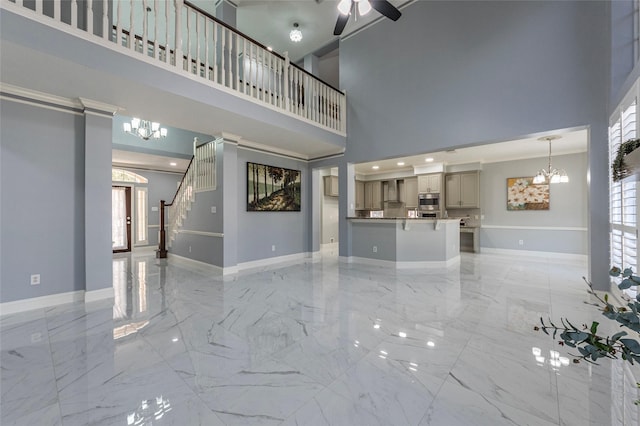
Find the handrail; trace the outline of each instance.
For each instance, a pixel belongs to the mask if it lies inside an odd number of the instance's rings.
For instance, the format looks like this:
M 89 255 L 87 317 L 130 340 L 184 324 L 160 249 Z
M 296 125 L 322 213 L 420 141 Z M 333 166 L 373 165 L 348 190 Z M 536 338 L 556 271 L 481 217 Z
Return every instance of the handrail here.
M 165 207 L 171 206 L 173 205 L 180 190 L 183 184 L 188 171 L 192 164 L 195 158 L 195 155 L 192 155 L 191 159 L 178 187 L 171 202 L 171 203 L 166 204 L 165 202 Z
M 286 60 L 284 56 L 270 49 L 265 45 L 242 32 L 226 23 L 211 15 L 211 14 L 197 6 L 187 0 L 182 1 L 187 6 L 195 10 L 210 19 L 251 42 L 252 43 L 268 51 L 279 59 Z M 289 62 L 290 65 L 298 69 L 314 79 L 338 92 L 343 93 L 344 92 L 309 72 L 303 68 L 292 62 Z

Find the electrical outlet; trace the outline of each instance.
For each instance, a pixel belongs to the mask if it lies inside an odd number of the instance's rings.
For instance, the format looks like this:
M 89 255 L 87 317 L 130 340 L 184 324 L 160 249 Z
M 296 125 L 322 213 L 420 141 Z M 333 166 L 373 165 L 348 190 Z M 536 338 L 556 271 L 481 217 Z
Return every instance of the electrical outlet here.
M 376 246 L 374 246 L 372 247 L 373 253 L 377 253 L 378 247 Z
M 192 247 L 190 246 L 188 248 L 190 254 L 192 251 Z
M 212 206 L 211 209 L 211 213 L 214 214 L 218 211 L 217 210 L 216 206 Z
M 40 285 L 41 283 L 41 278 L 40 274 L 32 274 L 30 278 L 30 284 L 33 285 Z
M 274 245 L 271 246 L 271 251 L 274 252 L 275 252 L 276 248 L 276 246 Z
M 518 243 L 521 247 L 524 243 L 524 242 L 521 238 L 518 242 Z

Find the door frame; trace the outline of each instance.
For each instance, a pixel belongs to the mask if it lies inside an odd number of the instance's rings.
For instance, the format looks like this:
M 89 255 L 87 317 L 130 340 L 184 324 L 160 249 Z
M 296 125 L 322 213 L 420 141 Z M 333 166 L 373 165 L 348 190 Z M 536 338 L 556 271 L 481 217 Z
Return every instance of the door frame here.
M 124 249 L 112 250 L 113 254 L 114 253 L 132 252 L 132 243 L 133 221 L 133 215 L 132 217 L 133 209 L 133 194 L 135 193 L 133 185 L 121 184 L 112 184 L 112 188 L 125 188 L 125 197 L 126 203 L 125 203 L 127 222 L 126 228 L 127 240 L 127 248 Z M 112 211 L 112 218 L 113 216 L 113 209 Z

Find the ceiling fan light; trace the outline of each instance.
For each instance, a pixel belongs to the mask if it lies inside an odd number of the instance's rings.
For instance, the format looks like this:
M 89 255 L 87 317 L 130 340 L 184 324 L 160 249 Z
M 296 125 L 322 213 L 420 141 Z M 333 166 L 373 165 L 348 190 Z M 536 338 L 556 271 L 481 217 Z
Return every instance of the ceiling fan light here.
M 343 15 L 348 15 L 351 9 L 351 0 L 341 0 L 337 7 L 339 12 Z
M 303 37 L 302 33 L 299 29 L 299 24 L 294 22 L 293 27 L 294 27 L 290 32 L 289 36 L 291 41 L 295 42 L 296 43 L 301 41 Z
M 358 11 L 361 16 L 363 16 L 370 12 L 372 8 L 370 2 L 367 0 L 362 0 L 358 2 Z

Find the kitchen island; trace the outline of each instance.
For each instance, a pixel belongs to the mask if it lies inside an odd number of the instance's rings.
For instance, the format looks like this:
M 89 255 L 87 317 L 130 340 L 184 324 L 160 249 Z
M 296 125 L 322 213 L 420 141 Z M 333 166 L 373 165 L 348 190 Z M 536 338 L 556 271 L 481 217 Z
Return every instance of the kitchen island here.
M 460 256 L 460 219 L 388 218 L 358 218 L 350 217 L 352 240 L 352 256 L 347 260 L 380 265 L 386 265 L 398 268 L 408 268 L 438 266 L 447 266 L 458 261 Z

